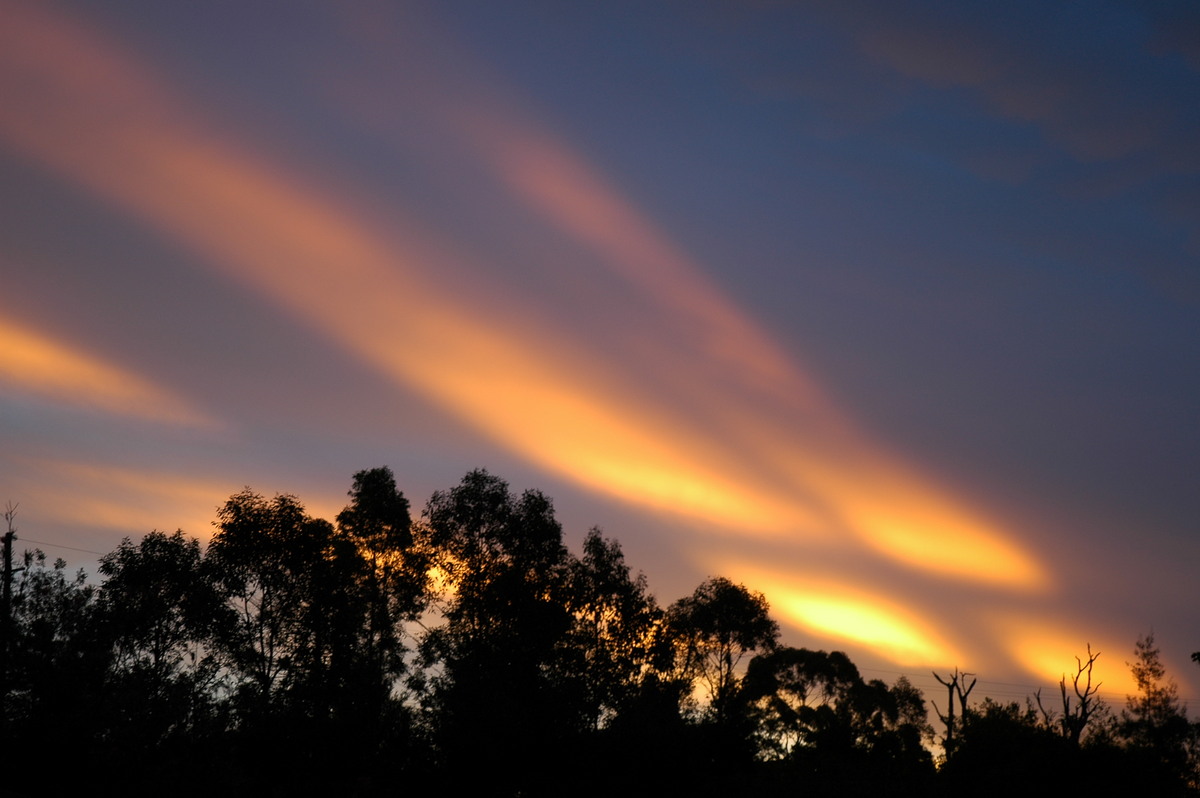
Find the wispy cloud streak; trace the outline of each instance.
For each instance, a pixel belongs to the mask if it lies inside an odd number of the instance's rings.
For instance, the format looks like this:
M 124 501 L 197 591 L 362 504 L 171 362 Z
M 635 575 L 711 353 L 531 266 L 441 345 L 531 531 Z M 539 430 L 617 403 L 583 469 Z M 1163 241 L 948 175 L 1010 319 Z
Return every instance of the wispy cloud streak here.
M 655 301 L 660 316 L 687 333 L 689 346 L 670 368 L 685 372 L 685 391 L 671 397 L 678 404 L 708 411 L 702 427 L 712 438 L 732 443 L 724 454 L 726 461 L 749 460 L 760 482 L 780 485 L 795 510 L 786 514 L 788 531 L 833 529 L 853 536 L 909 567 L 986 582 L 1031 587 L 1044 584 L 1045 573 L 1003 530 L 944 495 L 926 479 L 862 435 L 812 379 L 706 277 L 703 268 L 681 251 L 577 153 L 542 127 L 489 99 L 496 93 L 467 88 L 464 103 L 444 111 L 449 124 L 463 130 L 474 151 L 512 192 L 552 226 L 593 250 L 608 267 Z
M 450 114 L 447 123 L 474 125 L 465 135 L 469 152 L 548 226 L 592 251 L 657 309 L 654 318 L 631 321 L 638 333 L 670 328 L 683 344 L 657 367 L 673 377 L 651 398 L 639 383 L 642 371 L 625 372 L 585 334 L 555 327 L 525 305 L 456 294 L 439 275 L 479 269 L 479 265 L 394 212 L 385 225 L 368 198 L 273 163 L 260 150 L 213 131 L 212 124 L 155 81 L 135 59 L 70 21 L 35 7 L 16 5 L 0 38 L 0 90 L 14 100 L 0 113 L 0 136 L 10 145 L 199 252 L 215 266 L 280 303 L 407 389 L 415 389 L 533 463 L 605 495 L 705 522 L 739 534 L 866 546 L 897 566 L 1024 591 L 1046 587 L 1046 572 L 1009 534 L 972 513 L 859 433 L 762 329 L 737 309 L 686 255 L 567 145 L 512 111 L 486 109 L 472 120 Z M 900 631 L 886 645 L 917 646 Z
M 30 328 L 0 318 L 0 383 L 17 392 L 63 404 L 156 422 L 196 426 L 213 426 L 218 423 L 167 390 L 136 374 Z

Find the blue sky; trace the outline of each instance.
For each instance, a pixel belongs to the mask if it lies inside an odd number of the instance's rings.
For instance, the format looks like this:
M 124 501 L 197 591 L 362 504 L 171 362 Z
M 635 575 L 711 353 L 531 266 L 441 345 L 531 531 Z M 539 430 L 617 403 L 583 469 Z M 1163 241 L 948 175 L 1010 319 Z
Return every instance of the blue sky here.
M 553 496 L 571 542 L 595 524 L 620 541 L 666 603 L 718 572 L 766 592 L 792 644 L 841 649 L 883 673 L 971 670 L 998 683 L 1051 686 L 1091 642 L 1117 695 L 1135 637 L 1153 629 L 1185 694 L 1195 696 L 1195 564 L 1199 562 L 1200 388 L 1200 17 L 1185 4 L 790 3 L 156 3 L 0 3 L 0 425 L 0 498 L 19 503 L 19 536 L 99 552 L 158 527 L 207 536 L 216 506 L 241 487 L 297 493 L 315 514 L 334 515 L 355 470 L 388 464 L 415 505 L 477 466 Z M 46 548 L 88 567 L 93 554 Z

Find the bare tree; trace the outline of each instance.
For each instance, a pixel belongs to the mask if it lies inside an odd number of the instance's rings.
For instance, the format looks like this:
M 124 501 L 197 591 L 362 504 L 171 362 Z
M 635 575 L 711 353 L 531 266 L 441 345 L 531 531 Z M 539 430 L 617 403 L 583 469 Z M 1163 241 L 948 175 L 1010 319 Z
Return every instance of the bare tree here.
M 934 702 L 930 701 L 939 718 L 946 725 L 946 733 L 943 747 L 948 751 L 953 745 L 956 721 L 955 706 L 955 698 L 958 698 L 960 709 L 965 712 L 969 695 L 976 684 L 977 680 L 972 673 L 961 672 L 956 668 L 948 680 L 933 672 L 934 677 L 948 689 L 948 710 L 944 715 Z M 969 685 L 965 685 L 967 677 L 972 677 Z
M 1040 712 L 1047 727 L 1052 728 L 1057 726 L 1062 736 L 1077 746 L 1085 730 L 1097 712 L 1102 711 L 1104 705 L 1097 695 L 1101 685 L 1100 681 L 1093 684 L 1093 667 L 1101 652 L 1093 652 L 1088 643 L 1086 660 L 1076 656 L 1077 669 L 1072 678 L 1072 688 L 1075 698 L 1074 707 L 1067 688 L 1066 673 L 1059 682 L 1062 706 L 1062 714 L 1058 717 L 1053 710 L 1047 710 L 1043 705 L 1040 688 L 1034 695 Z

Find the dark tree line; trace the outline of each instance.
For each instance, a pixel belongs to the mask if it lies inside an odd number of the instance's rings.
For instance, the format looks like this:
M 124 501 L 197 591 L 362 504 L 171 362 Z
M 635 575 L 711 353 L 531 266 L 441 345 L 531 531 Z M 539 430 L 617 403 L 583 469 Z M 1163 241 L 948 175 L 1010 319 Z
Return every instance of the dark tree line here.
M 66 794 L 105 785 L 122 794 L 388 795 L 435 789 L 448 795 L 980 795 L 1121 789 L 1154 795 L 1192 794 L 1197 786 L 1197 732 L 1165 674 L 1151 636 L 1139 641 L 1131 667 L 1140 691 L 1116 714 L 1099 701 L 1091 677 L 1094 653 L 1060 684 L 1059 704 L 1039 694 L 1019 703 L 969 702 L 970 689 L 955 670 L 942 737 L 936 740 L 923 695 L 907 680 L 866 680 L 845 654 L 784 646 L 764 596 L 720 576 L 707 579 L 691 594 L 663 608 L 625 561 L 620 545 L 592 529 L 578 554 L 568 551 L 550 500 L 536 490 L 514 495 L 504 481 L 484 471 L 469 472 L 455 488 L 434 493 L 417 521 L 387 468 L 356 473 L 347 505 L 333 522 L 311 517 L 294 495 L 266 497 L 247 489 L 224 502 L 207 548 L 180 532 L 127 539 L 100 560 L 98 587 L 39 552 L 27 552 L 14 575 L 0 669 L 0 730 L 9 764 L 5 788 L 29 795 Z

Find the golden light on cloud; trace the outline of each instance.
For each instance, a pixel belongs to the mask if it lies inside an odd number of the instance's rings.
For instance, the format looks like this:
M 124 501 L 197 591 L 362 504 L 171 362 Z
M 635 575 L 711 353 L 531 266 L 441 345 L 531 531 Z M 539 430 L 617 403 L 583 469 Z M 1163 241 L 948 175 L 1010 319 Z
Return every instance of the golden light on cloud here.
M 24 465 L 28 484 L 22 487 L 23 503 L 42 523 L 53 522 L 86 529 L 97 529 L 137 539 L 153 530 L 168 531 L 183 529 L 187 534 L 205 540 L 212 534 L 218 508 L 226 499 L 245 487 L 235 482 L 211 476 L 195 476 L 179 472 L 129 467 L 108 463 L 28 457 Z M 301 495 L 306 511 L 311 516 L 332 521 L 343 506 L 334 501 L 310 501 Z M 271 496 L 271 490 L 252 485 L 252 489 Z
M 336 200 L 298 179 L 273 171 L 245 154 L 188 131 L 159 92 L 136 83 L 118 88 L 126 104 L 136 104 L 139 116 L 173 121 L 158 128 L 134 131 L 109 123 L 104 96 L 76 96 L 72 54 L 64 51 L 46 68 L 63 94 L 59 102 L 80 115 L 89 104 L 95 106 L 87 134 L 91 147 L 64 152 L 59 143 L 36 134 L 36 118 L 24 120 L 11 137 L 37 156 L 174 233 L 243 280 L 279 300 L 406 385 L 419 388 L 535 462 L 619 497 L 718 523 L 779 530 L 793 524 L 801 514 L 790 501 L 735 481 L 703 463 L 715 459 L 700 439 L 671 436 L 668 418 L 593 386 L 583 371 L 555 350 L 551 331 L 528 332 L 502 313 L 489 312 L 439 292 L 420 276 L 448 260 L 446 253 L 421 242 L 382 235 L 356 221 Z M 141 170 L 113 168 L 133 158 L 142 159 Z M 138 72 L 130 67 L 109 66 L 110 75 Z M 120 64 L 124 60 L 112 55 L 105 63 Z M 51 103 L 47 123 L 57 116 Z
M 908 469 L 853 433 L 846 420 L 758 326 L 727 300 L 690 260 L 567 146 L 522 120 L 487 117 L 467 136 L 510 193 L 550 227 L 597 254 L 652 310 L 629 321 L 629 340 L 654 340 L 665 329 L 680 346 L 666 355 L 646 346 L 614 354 L 604 350 L 594 331 L 568 329 L 502 285 L 494 296 L 464 294 L 447 275 L 487 271 L 392 208 L 381 211 L 370 198 L 273 163 L 260 149 L 236 143 L 147 77 L 152 71 L 67 19 L 24 6 L 0 38 L 0 88 L 15 99 L 0 115 L 0 139 L 200 253 L 218 269 L 275 301 L 407 390 L 416 390 L 527 460 L 597 492 L 742 534 L 805 540 L 846 538 L 908 568 L 1025 591 L 1044 586 L 1044 573 L 1003 531 L 973 517 Z M 866 596 L 792 594 L 782 604 L 811 627 L 850 627 L 897 656 L 926 656 L 942 651 L 928 634 L 885 604 Z M 658 393 L 643 387 L 648 374 L 658 380 Z
M 709 464 L 717 457 L 702 442 L 679 430 L 670 418 L 587 385 L 590 380 L 544 344 L 499 336 L 495 328 L 481 328 L 464 320 L 445 331 L 436 350 L 423 360 L 418 352 L 381 348 L 377 356 L 400 374 L 417 379 L 445 403 L 487 430 L 493 437 L 537 463 L 590 487 L 638 503 L 729 527 L 776 532 L 799 529 L 806 520 L 801 509 L 787 499 L 730 479 Z
M 43 463 L 49 470 L 74 481 L 84 482 L 103 487 L 111 491 L 124 493 L 135 492 L 173 502 L 215 504 L 215 498 L 227 491 L 228 485 L 214 480 L 205 480 L 154 471 L 118 467 L 108 464 L 102 466 L 92 463 L 56 461 Z
M 899 666 L 939 665 L 960 660 L 960 655 L 930 624 L 902 606 L 893 598 L 851 585 L 831 582 L 802 572 L 784 572 L 744 562 L 722 560 L 709 563 L 712 568 L 764 593 L 770 604 L 772 614 L 786 624 L 811 634 L 867 649 Z
M 736 429 L 737 445 L 795 479 L 782 507 L 726 504 L 740 514 L 749 531 L 784 533 L 820 528 L 822 519 L 837 522 L 880 553 L 914 568 L 964 579 L 1023 589 L 1043 589 L 1047 576 L 1038 564 L 996 526 L 960 507 L 912 473 L 894 463 L 856 433 L 834 404 L 779 351 L 768 335 L 720 294 L 703 273 L 566 145 L 496 108 L 487 113 L 474 106 L 465 116 L 475 145 L 504 183 L 553 224 L 588 244 L 629 281 L 651 294 L 696 336 L 706 357 L 720 366 L 723 379 L 775 397 L 776 416 L 719 420 Z M 798 415 L 817 433 L 799 439 L 787 431 Z M 779 519 L 777 524 L 755 523 L 762 514 Z
M 16 390 L 62 403 L 151 421 L 189 425 L 212 425 L 212 421 L 169 392 L 134 374 L 28 328 L 0 319 L 0 382 Z
M 168 531 L 181 528 L 191 535 L 206 538 L 211 531 L 216 508 L 222 497 L 233 493 L 233 487 L 219 480 L 191 477 L 173 473 L 90 462 L 31 458 L 26 464 L 27 471 L 38 475 L 38 481 L 28 487 L 28 499 L 24 501 L 42 522 L 51 520 L 87 528 L 99 528 L 120 533 L 135 539 L 153 530 Z M 45 485 L 53 485 L 52 496 L 47 493 Z
M 1107 697 L 1134 695 L 1138 690 L 1125 661 L 1131 657 L 1134 641 L 1127 641 L 1122 645 L 1114 645 L 1112 640 L 1080 640 L 1078 629 L 1021 616 L 1014 616 L 994 620 L 994 629 L 1013 660 L 1026 671 L 1042 679 L 1049 685 L 1055 685 L 1065 676 L 1067 680 L 1069 695 L 1073 695 L 1071 681 L 1077 670 L 1077 657 L 1086 662 L 1089 642 L 1093 653 L 1100 653 L 1093 668 L 1093 685 L 1100 684 L 1100 692 Z
M 813 593 L 789 593 L 778 597 L 774 606 L 785 619 L 823 635 L 854 642 L 872 649 L 901 664 L 947 661 L 946 650 L 935 645 L 910 622 L 902 619 L 876 599 L 869 599 Z
M 835 456 L 826 462 L 807 462 L 801 465 L 805 483 L 819 485 L 832 510 L 870 546 L 894 560 L 919 569 L 978 582 L 1033 590 L 1045 588 L 1048 576 L 1039 564 L 998 528 L 931 488 L 897 465 L 887 463 L 874 453 L 862 452 L 856 462 L 837 469 Z

